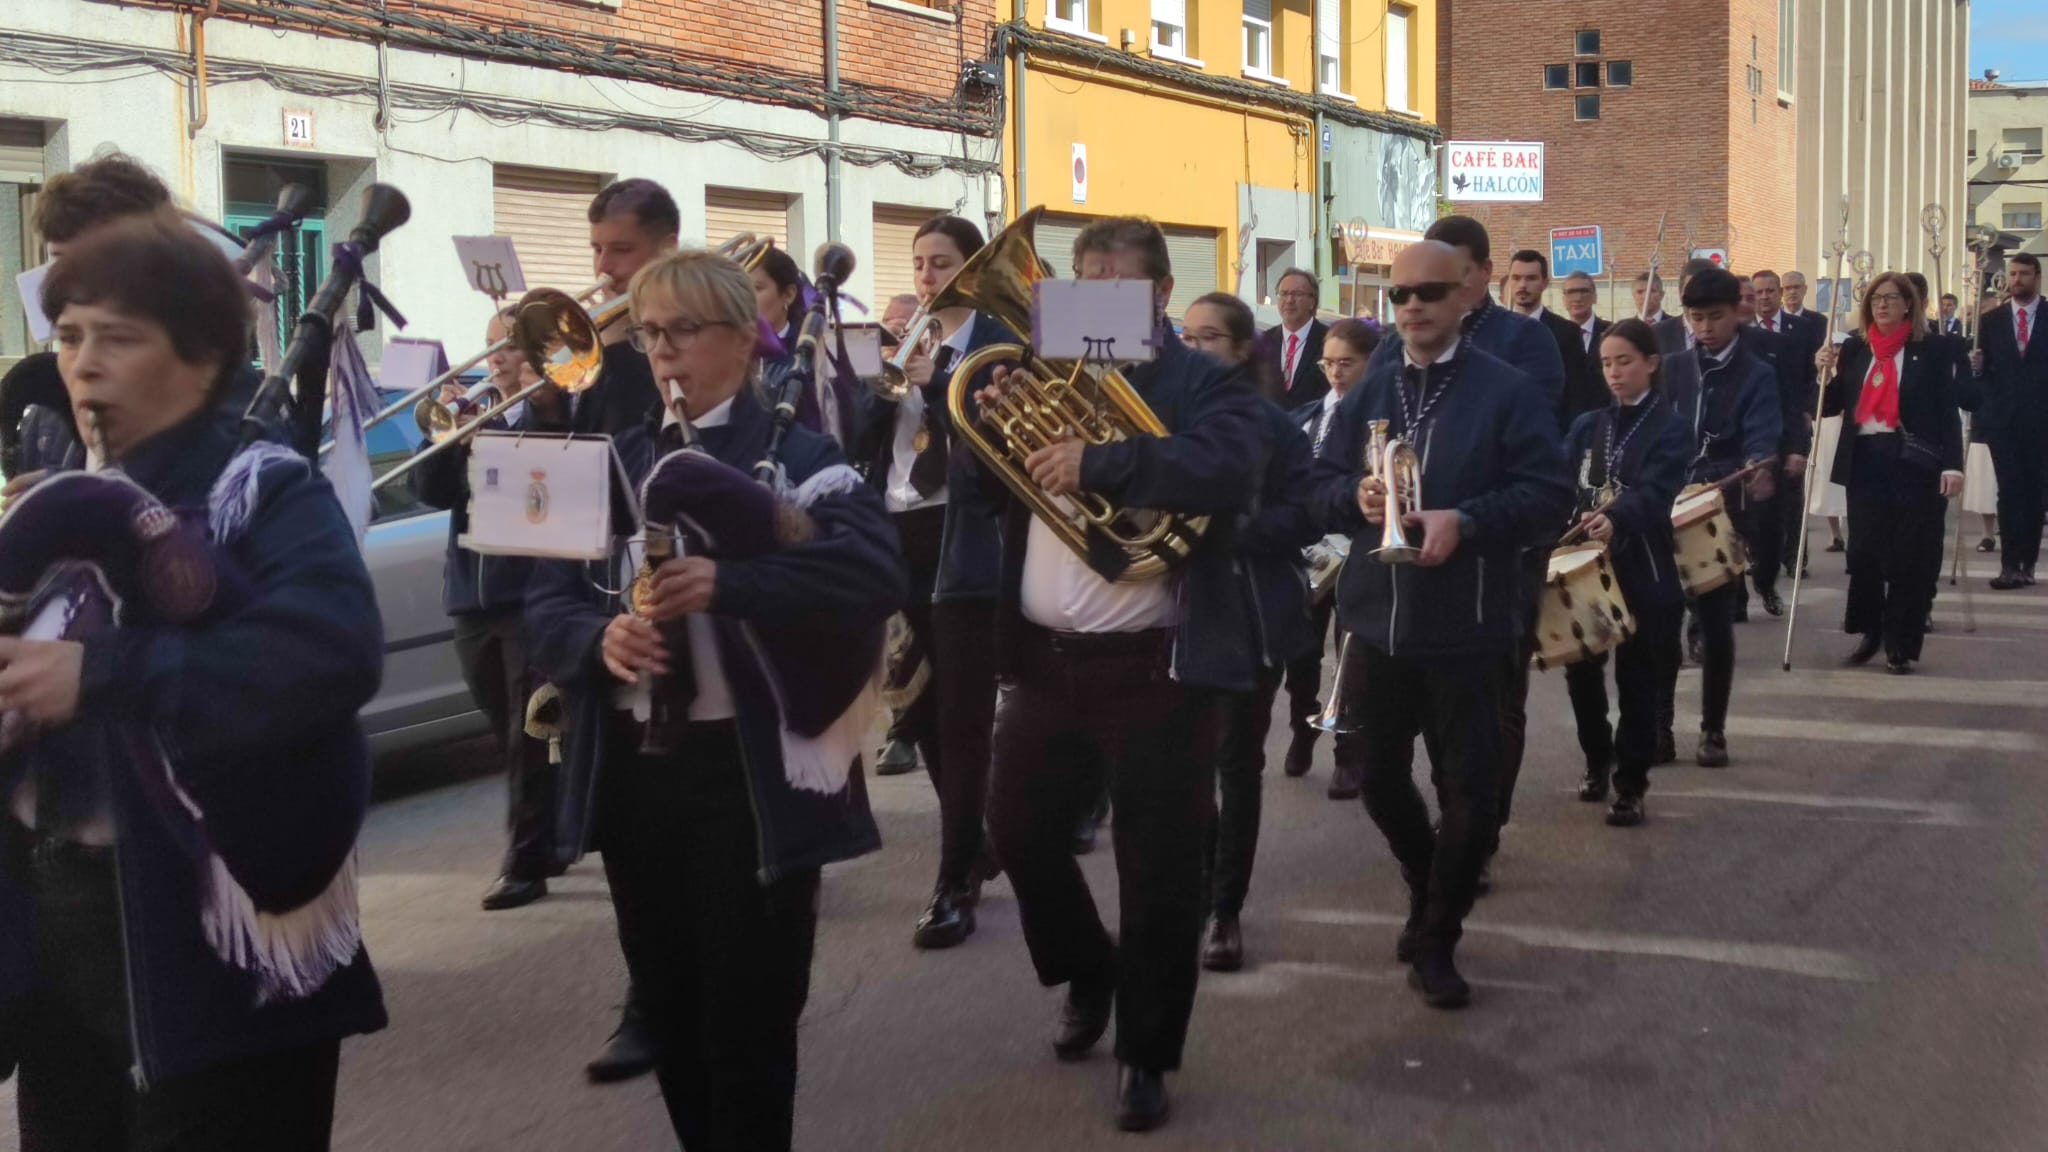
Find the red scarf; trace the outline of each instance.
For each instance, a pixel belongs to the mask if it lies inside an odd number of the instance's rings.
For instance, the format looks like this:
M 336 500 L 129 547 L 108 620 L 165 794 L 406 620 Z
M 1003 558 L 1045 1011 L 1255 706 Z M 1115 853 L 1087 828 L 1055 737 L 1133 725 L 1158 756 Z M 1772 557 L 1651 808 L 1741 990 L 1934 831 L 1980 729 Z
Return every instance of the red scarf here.
M 1873 325 L 1866 331 L 1866 339 L 1872 351 L 1873 361 L 1871 374 L 1865 381 L 1857 406 L 1856 419 L 1858 424 L 1876 423 L 1895 429 L 1900 426 L 1899 407 L 1899 380 L 1894 361 L 1910 337 L 1912 329 L 1910 322 L 1898 324 L 1888 336 Z

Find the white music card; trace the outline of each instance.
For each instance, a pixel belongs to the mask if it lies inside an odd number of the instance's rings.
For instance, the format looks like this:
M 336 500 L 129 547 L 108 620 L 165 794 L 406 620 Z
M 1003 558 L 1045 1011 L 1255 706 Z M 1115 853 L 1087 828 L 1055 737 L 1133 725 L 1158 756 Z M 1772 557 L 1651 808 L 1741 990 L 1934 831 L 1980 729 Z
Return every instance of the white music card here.
M 16 278 L 17 290 L 24 309 L 32 337 L 37 343 L 46 343 L 53 338 L 53 326 L 44 314 L 42 302 L 42 285 L 54 261 L 20 272 Z
M 863 379 L 871 379 L 881 376 L 883 367 L 882 330 L 877 324 L 846 325 L 842 330 L 849 360 L 856 375 Z
M 480 553 L 597 561 L 608 558 L 612 533 L 612 493 L 618 468 L 609 437 L 567 437 L 484 432 L 473 438 L 469 458 L 469 531 L 458 538 L 458 545 Z
M 1155 358 L 1157 335 L 1153 282 L 1146 280 L 1043 280 L 1034 285 L 1032 346 L 1039 355 L 1054 360 L 1084 359 L 1122 363 L 1146 362 Z
M 410 393 L 446 372 L 449 367 L 445 350 L 439 340 L 398 336 L 391 339 L 384 350 L 380 366 L 379 385 L 381 389 Z
M 512 238 L 494 235 L 478 237 L 454 237 L 454 243 L 471 287 L 495 300 L 523 294 L 527 288 Z

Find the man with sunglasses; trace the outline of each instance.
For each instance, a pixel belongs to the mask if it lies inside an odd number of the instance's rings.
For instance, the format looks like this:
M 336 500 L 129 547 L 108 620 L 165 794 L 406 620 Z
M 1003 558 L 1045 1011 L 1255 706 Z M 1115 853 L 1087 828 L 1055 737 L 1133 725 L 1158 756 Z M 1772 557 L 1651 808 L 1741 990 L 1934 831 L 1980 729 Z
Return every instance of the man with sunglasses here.
M 1504 762 L 1501 719 L 1509 666 L 1524 642 L 1517 566 L 1522 553 L 1565 520 L 1573 500 L 1551 404 L 1526 376 L 1461 332 L 1468 258 L 1444 242 L 1422 241 L 1399 254 L 1391 270 L 1400 359 L 1374 369 L 1340 407 L 1316 465 L 1313 510 L 1325 530 L 1355 534 L 1355 554 L 1341 575 L 1337 611 L 1346 634 L 1340 717 L 1364 745 L 1364 804 L 1398 860 L 1409 889 L 1409 915 L 1396 948 L 1397 959 L 1413 965 L 1410 981 L 1433 1007 L 1460 1008 L 1471 996 L 1452 959 L 1485 862 L 1497 841 Z M 1384 479 L 1364 471 L 1364 455 L 1375 421 L 1413 448 L 1420 473 L 1419 491 L 1390 511 Z M 1442 820 L 1436 829 L 1412 777 L 1413 741 L 1419 734 L 1431 747 Z M 1419 553 L 1412 564 L 1375 560 L 1370 549 L 1388 515 L 1397 515 Z

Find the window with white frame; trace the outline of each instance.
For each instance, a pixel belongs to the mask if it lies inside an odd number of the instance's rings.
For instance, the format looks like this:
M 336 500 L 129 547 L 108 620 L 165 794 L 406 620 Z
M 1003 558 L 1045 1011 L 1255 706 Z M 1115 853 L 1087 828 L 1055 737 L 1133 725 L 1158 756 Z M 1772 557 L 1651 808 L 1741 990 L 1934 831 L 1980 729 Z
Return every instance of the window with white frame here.
M 1089 25 L 1090 21 L 1089 0 L 1048 0 L 1046 23 L 1049 28 L 1092 35 L 1093 30 Z
M 2004 128 L 2001 134 L 2000 146 L 2002 153 L 2018 155 L 2022 162 L 2033 162 L 2043 157 L 2043 129 L 2039 127 L 2022 128 Z
M 1187 58 L 1193 56 L 1189 40 L 1188 0 L 1151 0 L 1152 19 L 1151 46 L 1155 53 L 1172 57 Z
M 2004 205 L 2002 216 L 2002 227 L 2007 230 L 2016 231 L 2030 231 L 2039 230 L 2042 226 L 2042 204 L 2038 202 L 2024 203 L 2015 202 Z
M 1781 94 L 1789 96 L 1795 91 L 1796 75 L 1796 0 L 1779 0 L 1778 33 L 1778 67 L 1777 88 Z
M 1271 77 L 1272 72 L 1272 49 L 1273 37 L 1271 0 L 1243 0 L 1243 67 L 1246 72 L 1261 76 Z
M 1316 28 L 1317 74 L 1319 91 L 1326 94 L 1344 96 L 1344 50 L 1343 5 L 1332 0 L 1316 5 Z
M 1385 27 L 1386 59 L 1386 105 L 1390 110 L 1413 111 L 1410 75 L 1410 9 L 1397 5 L 1388 7 Z

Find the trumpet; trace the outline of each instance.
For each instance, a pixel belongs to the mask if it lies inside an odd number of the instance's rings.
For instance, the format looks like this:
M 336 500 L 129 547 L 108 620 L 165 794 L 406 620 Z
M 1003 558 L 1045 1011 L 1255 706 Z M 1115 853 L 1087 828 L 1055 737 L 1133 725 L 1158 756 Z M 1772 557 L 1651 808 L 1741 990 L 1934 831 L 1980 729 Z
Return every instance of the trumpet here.
M 1408 538 L 1403 522 L 1404 516 L 1421 510 L 1421 492 L 1420 461 L 1411 443 L 1403 438 L 1388 438 L 1388 421 L 1376 420 L 1372 424 L 1366 452 L 1366 466 L 1369 473 L 1382 484 L 1385 494 L 1385 513 L 1380 546 L 1368 554 L 1382 564 L 1405 564 L 1415 562 L 1421 550 Z
M 420 431 L 430 439 L 437 442 L 479 412 L 487 410 L 501 397 L 495 377 L 491 377 L 469 388 L 452 401 L 444 402 L 438 397 L 430 396 L 420 401 L 414 410 L 415 422 Z
M 934 356 L 940 344 L 941 322 L 937 312 L 953 303 L 940 304 L 949 295 L 944 291 L 931 302 L 921 306 L 909 322 L 898 345 L 884 363 L 881 375 L 870 383 L 879 398 L 898 403 L 908 396 L 912 388 L 908 375 L 908 364 L 915 355 Z

